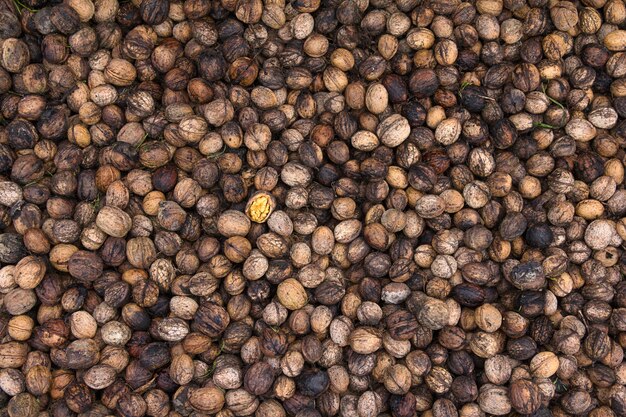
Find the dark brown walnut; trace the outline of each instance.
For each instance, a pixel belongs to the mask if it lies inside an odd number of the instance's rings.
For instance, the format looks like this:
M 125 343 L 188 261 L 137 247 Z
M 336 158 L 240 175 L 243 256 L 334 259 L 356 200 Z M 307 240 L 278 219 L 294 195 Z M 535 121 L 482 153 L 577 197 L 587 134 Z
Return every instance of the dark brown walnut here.
M 541 407 L 542 395 L 539 389 L 531 380 L 519 379 L 512 383 L 509 388 L 509 395 L 511 399 L 511 405 L 517 412 L 525 414 L 530 414 L 535 412 Z
M 75 278 L 86 281 L 94 281 L 99 278 L 103 271 L 103 263 L 101 259 L 97 254 L 85 251 L 77 251 L 69 258 L 67 266 L 69 273 Z
M 206 335 L 214 338 L 220 336 L 227 328 L 230 322 L 229 315 L 225 309 L 217 305 L 210 303 L 202 303 L 194 316 L 194 325 L 197 329 L 197 330 Z
M 273 372 L 269 364 L 265 362 L 258 362 L 250 367 L 244 376 L 244 386 L 247 391 L 255 395 L 263 395 L 270 389 L 274 381 L 274 377 Z
M 330 380 L 326 371 L 314 369 L 310 369 L 302 372 L 296 379 L 296 387 L 298 388 L 299 392 L 305 395 L 313 397 L 317 397 L 324 393 L 329 388 Z
M 418 323 L 415 317 L 409 312 L 405 310 L 399 310 L 386 317 L 385 321 L 386 323 L 387 329 L 392 337 L 399 340 L 409 340 L 417 333 Z
M 63 397 L 68 409 L 74 412 L 79 413 L 84 412 L 92 407 L 95 397 L 92 390 L 84 383 L 73 382 L 65 388 Z
M 8 402 L 7 409 L 9 416 L 14 417 L 30 417 L 35 416 L 39 413 L 40 405 L 35 396 L 29 393 L 20 393 L 15 396 Z

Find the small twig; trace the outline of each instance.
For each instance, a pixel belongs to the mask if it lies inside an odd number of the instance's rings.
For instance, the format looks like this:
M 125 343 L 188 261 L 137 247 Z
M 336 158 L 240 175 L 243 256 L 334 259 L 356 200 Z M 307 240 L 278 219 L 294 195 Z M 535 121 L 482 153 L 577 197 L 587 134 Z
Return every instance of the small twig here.
M 14 4 L 15 5 L 17 10 L 20 15 L 22 14 L 22 10 L 28 10 L 29 12 L 34 13 L 38 11 L 38 9 L 35 9 L 25 5 L 19 0 L 13 0 Z
M 565 108 L 563 104 L 549 96 L 546 91 L 546 87 L 547 88 L 545 84 L 542 84 L 542 90 L 544 94 L 545 94 L 549 101 L 561 108 L 563 110 L 565 110 Z
M 144 143 L 148 136 L 148 133 L 145 133 L 141 140 L 135 145 L 135 149 L 138 150 Z
M 211 367 L 207 369 L 207 370 L 201 377 L 203 378 L 211 376 L 215 370 L 216 366 L 215 360 L 214 360 L 211 365 Z
M 476 96 L 482 98 L 486 100 L 495 101 L 495 99 L 494 98 L 482 95 L 478 95 Z
M 93 200 L 92 201 L 91 203 L 94 209 L 94 210 L 98 211 L 100 209 L 101 199 L 101 195 L 98 193 L 97 197 Z
M 458 91 L 459 98 L 460 97 L 462 97 L 462 92 L 469 86 L 474 84 L 470 83 L 472 82 L 464 81 L 461 85 Z
M 562 382 L 559 378 L 555 376 L 554 380 L 551 380 L 552 384 L 555 386 L 555 390 L 559 393 L 562 393 L 568 391 L 568 389 L 567 385 Z
M 210 159 L 214 159 L 222 155 L 226 152 L 227 146 L 228 145 L 224 145 L 224 146 L 220 151 L 207 155 L 207 158 Z
M 552 125 L 541 122 L 538 122 L 533 124 L 533 127 L 539 127 L 549 129 L 557 129 L 557 127 Z

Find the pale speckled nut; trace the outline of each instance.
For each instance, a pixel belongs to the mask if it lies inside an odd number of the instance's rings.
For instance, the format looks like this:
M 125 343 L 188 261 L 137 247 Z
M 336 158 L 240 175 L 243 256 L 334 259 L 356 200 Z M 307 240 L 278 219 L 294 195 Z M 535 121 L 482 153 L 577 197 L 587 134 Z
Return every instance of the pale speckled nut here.
M 529 93 L 528 92 L 527 96 L 525 108 L 529 113 L 534 114 L 543 114 L 549 108 L 550 102 L 547 97 L 543 92 L 539 91 L 533 91 Z
M 514 125 L 517 131 L 524 132 L 532 129 L 534 125 L 534 121 L 531 115 L 527 113 L 518 113 L 510 116 L 509 119 Z
M 554 294 L 559 297 L 564 297 L 568 295 L 574 288 L 574 284 L 571 276 L 567 272 L 563 272 L 558 276 L 550 280 L 549 285 L 550 291 Z
M 432 48 L 435 42 L 435 36 L 433 32 L 428 29 L 424 28 L 420 28 L 418 29 L 411 29 L 407 35 L 406 40 L 409 47 L 416 50 L 428 49 Z
M 503 2 L 500 0 L 477 0 L 476 7 L 477 11 L 481 14 L 486 14 L 494 16 L 499 16 L 503 9 Z
M 578 17 L 578 13 L 575 3 L 568 1 L 560 1 L 550 8 L 550 16 L 557 29 L 561 31 L 566 32 L 573 28 L 577 25 L 579 19 Z
M 450 145 L 457 141 L 460 136 L 462 129 L 460 121 L 456 118 L 449 118 L 440 122 L 437 126 L 435 130 L 435 139 L 440 143 L 445 146 Z
M 240 236 L 244 236 L 248 234 L 251 224 L 249 219 L 245 214 L 235 210 L 227 210 L 220 215 L 217 221 L 217 228 L 220 234 L 224 235 L 225 237 Z
M 435 59 L 439 65 L 446 66 L 453 65 L 456 61 L 458 57 L 458 50 L 457 46 L 455 42 L 449 39 L 443 39 L 435 45 L 434 52 Z
M 345 347 L 350 343 L 349 338 L 353 330 L 353 325 L 349 318 L 343 316 L 339 316 L 331 321 L 329 328 L 329 334 L 332 342 L 341 347 Z
M 131 335 L 131 329 L 126 325 L 118 321 L 110 321 L 103 325 L 101 331 L 103 343 L 104 342 L 109 345 L 118 346 L 124 346 L 130 339 Z
M 291 247 L 289 251 L 289 256 L 292 262 L 296 268 L 300 268 L 311 263 L 312 256 L 311 247 L 304 242 L 295 242 Z
M 383 347 L 387 353 L 395 358 L 399 359 L 403 358 L 408 355 L 411 350 L 411 340 L 400 340 L 394 339 L 387 331 L 383 335 Z
M 410 295 L 410 288 L 406 284 L 402 283 L 397 283 L 393 282 L 384 286 L 382 290 L 381 296 L 381 300 L 387 303 L 392 304 L 399 304 L 405 301 Z
M 383 381 L 385 388 L 391 393 L 397 395 L 403 395 L 407 393 L 411 386 L 412 379 L 411 374 L 408 368 L 400 363 L 392 366 L 387 370 L 387 374 Z
M 73 336 L 79 339 L 84 338 L 92 338 L 96 335 L 97 329 L 97 323 L 91 314 L 85 311 L 75 311 L 70 317 L 69 323 L 71 332 Z
M 15 276 L 15 265 L 7 265 L 0 269 L 0 293 L 6 293 L 12 289 L 16 287 Z
M 541 377 L 548 378 L 554 375 L 557 371 L 559 367 L 559 359 L 554 353 L 547 351 L 537 353 L 531 360 L 530 365 L 530 370 L 535 377 Z
M 343 48 L 339 48 L 334 50 L 331 54 L 330 59 L 331 64 L 337 68 L 342 71 L 348 71 L 354 67 L 355 63 L 354 57 L 352 53 L 348 50 Z
M 442 106 L 437 105 L 432 107 L 427 111 L 426 123 L 429 128 L 434 129 L 444 120 L 446 119 L 446 115 L 445 110 Z
M 305 187 L 309 185 L 312 179 L 312 175 L 311 170 L 307 167 L 299 163 L 295 162 L 289 162 L 284 165 L 281 171 L 281 180 L 286 184 L 291 187 Z
M 361 232 L 363 225 L 359 220 L 355 219 L 349 219 L 341 222 L 335 226 L 334 231 L 333 230 L 335 240 L 340 243 L 349 243 L 353 241 L 358 237 Z
M 470 341 L 469 346 L 472 352 L 479 357 L 487 359 L 496 355 L 500 349 L 501 342 L 498 333 L 488 333 L 483 331 L 479 331 L 474 334 Z
M 411 130 L 408 120 L 399 114 L 394 114 L 381 121 L 377 128 L 376 133 L 380 140 L 384 145 L 392 148 L 400 145 L 409 137 Z
M 510 413 L 512 408 L 508 394 L 508 390 L 506 387 L 489 384 L 486 384 L 482 386 L 481 385 L 478 399 L 478 403 L 482 412 L 497 416 L 506 415 Z
M 444 16 L 435 16 L 432 23 L 431 22 L 430 29 L 434 32 L 436 37 L 440 39 L 443 38 L 451 38 L 455 35 L 453 33 L 454 27 L 454 23 L 448 18 Z
M 585 119 L 572 119 L 566 124 L 565 129 L 566 133 L 575 140 L 581 142 L 587 142 L 595 138 L 597 132 L 595 127 L 592 123 Z
M 587 220 L 592 220 L 596 219 L 600 217 L 604 214 L 605 209 L 603 204 L 599 201 L 594 199 L 586 199 L 581 201 L 576 205 L 575 210 L 575 214 Z
M 395 209 L 387 209 L 381 217 L 381 223 L 389 232 L 394 233 L 400 232 L 406 225 L 406 217 L 405 213 L 399 210 Z
M 438 330 L 442 328 L 447 324 L 449 317 L 447 306 L 443 301 L 429 297 L 424 303 L 417 315 L 417 318 L 420 324 L 432 330 Z
M 480 329 L 490 333 L 494 332 L 500 328 L 502 324 L 502 316 L 500 312 L 497 308 L 490 304 L 484 304 L 476 308 L 475 313 L 475 321 L 477 325 Z
M 17 184 L 13 182 L 9 181 L 0 181 L 0 204 L 5 206 L 10 207 L 19 202 L 23 200 L 23 192 L 21 187 Z
M 483 207 L 490 201 L 491 195 L 489 188 L 484 182 L 480 181 L 473 181 L 466 185 L 463 190 L 463 196 L 466 203 L 469 207 L 476 209 Z
M 606 201 L 610 199 L 616 191 L 617 187 L 617 184 L 613 178 L 608 176 L 602 176 L 594 180 L 589 189 L 590 195 L 591 197 L 600 201 Z
M 34 320 L 30 317 L 26 315 L 19 315 L 11 318 L 7 326 L 8 334 L 13 340 L 18 341 L 27 341 L 31 337 L 35 324 Z
M 331 92 L 335 92 L 340 93 L 344 91 L 349 83 L 348 77 L 345 72 L 339 68 L 330 66 L 324 70 L 322 77 L 327 90 Z
M 210 124 L 214 126 L 219 127 L 223 125 L 229 121 L 233 119 L 235 112 L 234 108 L 231 102 L 225 99 L 217 99 L 203 106 L 203 114 L 205 118 Z
M 500 31 L 500 27 L 497 17 L 485 14 L 482 14 L 477 17 L 475 25 L 477 31 L 480 37 L 487 41 L 495 41 L 498 39 Z
M 609 107 L 605 107 L 594 110 L 589 113 L 587 117 L 588 121 L 592 124 L 597 128 L 602 129 L 611 129 L 617 124 L 618 118 L 617 112 L 613 108 Z
M 164 319 L 157 325 L 157 330 L 159 337 L 165 341 L 172 342 L 177 342 L 185 338 L 189 332 L 189 326 L 187 322 L 182 319 L 173 317 L 169 317 Z
M 275 92 L 267 87 L 262 86 L 258 86 L 252 89 L 250 94 L 250 98 L 255 105 L 261 109 L 267 110 L 275 107 L 279 104 L 278 99 Z M 251 143 L 250 150 L 263 150 L 254 145 L 256 141 L 252 141 L 248 140 L 248 143 Z M 260 125 L 256 123 L 251 126 L 251 128 L 255 128 L 255 125 Z M 258 132 L 261 133 L 266 133 L 264 132 Z M 269 129 L 266 130 L 269 132 Z M 244 139 L 245 142 L 245 136 Z
M 484 367 L 485 375 L 490 382 L 497 385 L 504 385 L 508 381 L 511 376 L 512 371 L 511 360 L 508 356 L 502 355 L 497 355 L 493 357 L 486 360 Z
M 380 36 L 377 45 L 379 53 L 387 60 L 392 59 L 396 54 L 398 50 L 399 42 L 397 38 L 388 33 Z
M 613 235 L 615 232 L 614 226 L 607 220 L 596 220 L 590 223 L 585 231 L 584 239 L 586 244 L 592 249 L 597 250 L 607 248 L 613 239 Z
M 622 51 L 626 50 L 626 30 L 616 30 L 607 34 L 604 38 L 603 42 L 605 47 L 611 51 Z
M 252 221 L 258 223 L 263 223 L 267 221 L 276 206 L 276 202 L 274 196 L 264 191 L 260 191 L 256 193 L 249 199 L 245 209 L 246 216 Z
M 314 252 L 320 255 L 327 255 L 331 253 L 334 247 L 335 243 L 335 239 L 333 231 L 329 227 L 325 226 L 318 226 L 314 231 L 311 238 L 311 246 Z
M 329 44 L 328 39 L 324 35 L 313 33 L 306 40 L 303 46 L 303 50 L 308 56 L 315 57 L 320 57 L 324 56 L 327 52 Z
M 464 207 L 465 203 L 463 196 L 460 192 L 456 190 L 450 189 L 451 190 L 446 190 L 439 195 L 444 200 L 445 204 L 445 212 L 452 214 L 458 212 Z
M 415 210 L 420 217 L 427 219 L 434 218 L 444 213 L 445 209 L 445 202 L 440 196 L 428 194 L 418 200 L 415 206 Z
M 447 279 L 451 277 L 457 270 L 457 263 L 454 257 L 449 255 L 437 255 L 433 261 L 430 267 L 432 272 L 434 276 Z
M 291 27 L 294 38 L 301 40 L 305 39 L 312 33 L 314 26 L 314 19 L 312 15 L 308 13 L 303 13 L 297 15 L 291 22 Z
M 419 245 L 415 250 L 413 259 L 419 267 L 424 268 L 429 268 L 433 261 L 436 256 L 436 253 L 433 248 L 429 245 Z
M 373 353 L 380 349 L 382 346 L 382 334 L 380 330 L 373 327 L 364 326 L 354 329 L 349 336 L 349 342 L 350 346 L 354 352 L 365 355 Z
M 506 20 L 501 24 L 500 31 L 500 38 L 507 44 L 514 44 L 522 39 L 524 34 L 523 29 L 523 23 L 519 20 L 512 18 Z
M 358 417 L 376 417 L 379 413 L 380 406 L 379 408 L 380 399 L 377 393 L 373 391 L 365 391 L 358 399 L 356 405 L 356 413 Z
M 288 351 L 281 359 L 281 369 L 284 375 L 292 378 L 300 375 L 305 364 L 305 360 L 301 352 L 295 351 Z
M 273 211 L 269 216 L 267 220 L 268 226 L 272 231 L 280 235 L 285 237 L 290 236 L 293 232 L 293 225 L 292 221 L 289 217 L 286 212 L 282 211 Z
M 111 236 L 120 238 L 125 236 L 130 230 L 132 226 L 132 220 L 130 216 L 122 210 L 116 207 L 110 206 L 105 206 L 101 208 L 96 217 L 96 225 L 107 234 Z
M 242 270 L 243 274 L 247 279 L 252 281 L 260 279 L 267 271 L 269 267 L 269 261 L 260 251 L 255 249 L 251 254 L 245 261 Z
M 305 289 L 300 282 L 293 278 L 289 278 L 279 284 L 277 288 L 277 297 L 279 302 L 289 310 L 296 310 L 305 306 L 308 300 L 308 296 Z
M 562 32 L 557 32 L 546 35 L 542 40 L 542 45 L 546 55 L 549 59 L 556 60 L 563 58 L 572 48 L 571 37 Z M 550 65 L 540 67 L 540 73 L 544 73 L 544 71 L 560 71 Z M 552 68 L 548 70 L 547 68 Z
M 473 173 L 481 177 L 487 177 L 494 172 L 496 167 L 496 163 L 492 153 L 483 148 L 475 148 L 468 154 L 468 166 Z
M 411 21 L 409 17 L 404 13 L 399 12 L 395 12 L 387 19 L 386 28 L 386 32 L 391 35 L 397 37 L 404 35 L 411 26 Z
M 584 7 L 579 13 L 579 26 L 582 32 L 586 34 L 594 34 L 599 30 L 602 25 L 603 21 L 602 16 L 597 10 L 592 7 Z
M 615 78 L 623 77 L 626 73 L 626 54 L 622 52 L 617 52 L 610 57 L 606 64 L 607 72 L 610 75 Z
M 366 106 L 369 111 L 374 114 L 379 114 L 384 112 L 388 105 L 388 93 L 385 87 L 380 83 L 372 83 L 368 88 L 366 92 Z
M 616 79 L 611 85 L 610 89 L 611 93 L 615 98 L 619 97 L 623 97 L 626 96 L 626 80 L 622 79 Z
M 117 373 L 114 368 L 108 365 L 101 364 L 88 369 L 83 378 L 87 386 L 92 389 L 97 390 L 101 390 L 111 385 L 115 380 Z
M 367 152 L 371 152 L 379 146 L 379 140 L 377 136 L 372 132 L 364 130 L 356 132 L 351 138 L 351 143 L 353 147 L 361 151 Z
M 33 289 L 38 286 L 45 276 L 46 266 L 42 258 L 31 256 L 26 256 L 19 261 L 15 267 L 14 274 L 15 283 L 20 287 L 24 289 Z
M 266 4 L 263 10 L 263 13 L 261 18 L 264 24 L 273 29 L 277 30 L 281 28 L 285 25 L 286 21 L 286 17 L 284 11 L 282 7 L 276 4 Z
M 170 301 L 170 310 L 174 316 L 186 320 L 192 320 L 199 306 L 197 302 L 193 298 L 184 296 L 173 296 Z

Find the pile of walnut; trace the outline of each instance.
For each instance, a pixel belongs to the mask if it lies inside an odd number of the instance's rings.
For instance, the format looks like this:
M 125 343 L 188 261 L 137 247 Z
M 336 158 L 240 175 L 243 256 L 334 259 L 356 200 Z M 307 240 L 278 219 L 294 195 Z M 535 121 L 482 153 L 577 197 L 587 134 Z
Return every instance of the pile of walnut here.
M 618 417 L 626 415 L 626 256 L 623 251 L 626 238 L 626 4 L 621 0 L 5 0 L 0 3 L 0 412 L 9 417 L 475 417 L 528 415 L 534 417 Z

